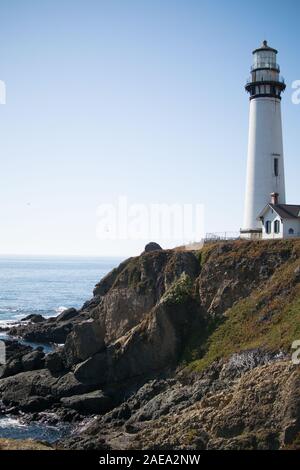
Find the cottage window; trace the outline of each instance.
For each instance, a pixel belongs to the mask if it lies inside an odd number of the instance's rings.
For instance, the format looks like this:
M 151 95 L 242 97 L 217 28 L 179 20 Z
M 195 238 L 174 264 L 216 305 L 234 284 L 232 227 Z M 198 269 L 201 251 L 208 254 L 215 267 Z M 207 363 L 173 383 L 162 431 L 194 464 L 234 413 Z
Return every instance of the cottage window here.
M 279 220 L 275 220 L 274 225 L 274 232 L 277 234 L 281 233 L 280 232 L 280 222 Z
M 267 234 L 270 234 L 271 232 L 271 221 L 267 220 L 269 221 L 266 221 L 265 228 Z
M 293 235 L 294 233 L 294 229 L 292 228 L 290 228 L 288 232 L 290 234 L 288 235 Z

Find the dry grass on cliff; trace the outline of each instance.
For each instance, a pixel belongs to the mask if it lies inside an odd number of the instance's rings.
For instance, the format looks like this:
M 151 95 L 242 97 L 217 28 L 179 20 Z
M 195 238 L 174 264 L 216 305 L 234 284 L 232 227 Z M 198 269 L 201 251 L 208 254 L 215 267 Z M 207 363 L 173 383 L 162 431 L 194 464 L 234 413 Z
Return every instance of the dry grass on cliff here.
M 36 441 L 30 439 L 26 440 L 21 440 L 9 439 L 1 438 L 0 441 L 0 451 L 5 450 L 54 450 L 52 447 L 44 443 Z

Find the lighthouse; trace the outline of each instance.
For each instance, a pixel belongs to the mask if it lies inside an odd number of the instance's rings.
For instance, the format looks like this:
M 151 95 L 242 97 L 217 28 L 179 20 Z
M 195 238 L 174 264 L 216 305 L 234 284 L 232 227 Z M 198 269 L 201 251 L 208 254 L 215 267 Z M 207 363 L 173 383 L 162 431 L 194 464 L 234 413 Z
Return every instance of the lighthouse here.
M 281 95 L 285 88 L 284 80 L 280 75 L 280 69 L 276 59 L 278 50 L 270 48 L 266 40 L 261 46 L 253 51 L 253 64 L 251 68 L 251 75 L 244 89 L 249 93 L 250 103 L 248 147 L 246 188 L 243 226 L 241 230 L 241 237 L 251 239 L 260 238 L 262 230 L 261 223 L 258 216 L 264 207 L 272 200 L 279 204 L 285 204 L 285 187 L 284 164 L 281 113 Z

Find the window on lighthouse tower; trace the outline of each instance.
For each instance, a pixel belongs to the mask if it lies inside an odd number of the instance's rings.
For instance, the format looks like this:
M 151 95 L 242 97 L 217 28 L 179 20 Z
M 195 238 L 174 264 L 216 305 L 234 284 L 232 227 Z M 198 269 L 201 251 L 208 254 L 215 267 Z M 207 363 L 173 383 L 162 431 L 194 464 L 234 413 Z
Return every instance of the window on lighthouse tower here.
M 275 177 L 278 177 L 279 175 L 279 162 L 278 158 L 274 158 L 274 173 Z

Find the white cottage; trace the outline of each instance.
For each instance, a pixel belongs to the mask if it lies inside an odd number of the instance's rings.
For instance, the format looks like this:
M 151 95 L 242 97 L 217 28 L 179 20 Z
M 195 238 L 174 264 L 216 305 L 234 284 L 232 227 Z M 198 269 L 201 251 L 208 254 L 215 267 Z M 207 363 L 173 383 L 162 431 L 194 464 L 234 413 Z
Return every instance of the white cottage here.
M 282 204 L 278 204 L 278 194 L 273 192 L 271 203 L 267 204 L 258 217 L 261 222 L 262 235 L 261 236 L 262 239 L 276 239 L 300 237 L 300 205 Z

